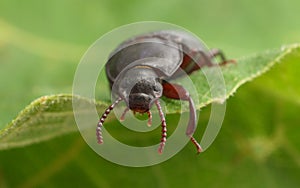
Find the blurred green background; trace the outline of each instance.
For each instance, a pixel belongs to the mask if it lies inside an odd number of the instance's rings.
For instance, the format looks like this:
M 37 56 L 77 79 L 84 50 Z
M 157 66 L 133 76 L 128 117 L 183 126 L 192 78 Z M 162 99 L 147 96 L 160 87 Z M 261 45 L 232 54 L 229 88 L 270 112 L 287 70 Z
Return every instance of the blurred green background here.
M 29 0 L 25 1 L 9 0 L 0 0 L 0 128 L 2 128 L 15 117 L 30 102 L 40 96 L 61 93 L 71 93 L 72 87 L 73 75 L 81 57 L 90 45 L 103 34 L 119 26 L 133 22 L 150 20 L 170 22 L 186 28 L 199 36 L 208 46 L 221 48 L 229 58 L 238 58 L 269 49 L 277 48 L 284 44 L 300 43 L 300 1 L 296 0 L 281 1 L 277 0 L 255 1 L 242 1 L 234 0 L 214 1 L 168 0 L 164 1 L 154 0 L 150 1 L 140 0 L 125 1 L 111 0 L 90 1 L 74 0 L 63 1 L 59 0 L 45 1 Z M 78 133 L 71 134 L 27 147 L 0 151 L 0 187 L 130 187 L 134 186 L 159 187 L 300 187 L 300 142 L 299 119 L 300 93 L 298 88 L 300 83 L 298 73 L 300 69 L 299 62 L 276 65 L 270 72 L 241 87 L 235 95 L 228 100 L 225 121 L 219 135 L 212 146 L 202 154 L 196 157 L 194 148 L 190 143 L 174 157 L 166 162 L 155 166 L 142 168 L 131 168 L 115 165 L 101 158 L 87 146 Z M 206 122 L 209 115 L 209 106 L 202 111 L 199 127 Z M 196 133 L 196 137 L 201 138 L 200 133 Z M 171 115 L 166 119 L 173 119 Z

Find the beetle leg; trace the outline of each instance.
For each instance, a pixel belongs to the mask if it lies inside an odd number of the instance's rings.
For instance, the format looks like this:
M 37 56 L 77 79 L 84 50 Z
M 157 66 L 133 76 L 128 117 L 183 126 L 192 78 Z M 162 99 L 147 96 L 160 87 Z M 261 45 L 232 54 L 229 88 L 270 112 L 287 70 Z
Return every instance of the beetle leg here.
M 221 62 L 217 64 L 222 66 L 225 65 L 229 63 L 234 63 L 237 61 L 233 60 L 227 60 L 224 54 L 220 49 L 214 48 L 210 50 L 210 56 L 211 58 L 220 57 L 221 61 Z
M 163 82 L 163 95 L 167 97 L 173 99 L 190 101 L 189 102 L 190 116 L 186 132 L 186 134 L 190 139 L 195 146 L 197 147 L 197 151 L 198 153 L 202 151 L 200 144 L 197 142 L 193 136 L 194 131 L 195 133 L 196 125 L 196 109 L 194 105 L 194 103 L 188 92 L 181 86 L 177 84 L 173 84 L 165 82 L 164 84 Z
M 102 130 L 103 124 L 108 115 L 113 109 L 115 106 L 116 105 L 122 100 L 122 98 L 118 98 L 114 103 L 107 108 L 101 117 L 97 125 L 96 132 L 96 133 L 98 144 L 102 144 L 103 143 Z
M 186 55 L 185 54 L 181 68 L 183 69 L 189 74 L 195 71 L 200 69 L 205 66 L 209 67 L 218 66 L 223 66 L 229 63 L 234 63 L 237 61 L 233 60 L 227 60 L 223 52 L 219 49 L 211 49 L 209 53 L 209 56 L 205 53 L 201 51 L 194 51 L 190 53 L 192 54 Z M 215 64 L 210 60 L 216 57 L 220 57 L 221 61 L 220 63 L 216 64 Z M 195 54 L 200 54 L 197 59 L 197 57 Z M 194 62 L 197 61 L 197 63 Z
M 157 101 L 156 99 L 155 103 L 158 109 L 161 120 L 162 134 L 160 145 L 158 149 L 158 152 L 161 154 L 163 151 L 164 147 L 166 143 L 167 131 L 166 122 L 163 111 L 162 110 L 161 106 L 158 99 Z
M 120 121 L 124 121 L 125 119 L 125 117 L 126 113 L 130 110 L 128 109 L 130 108 L 126 107 L 120 118 Z
M 210 50 L 210 56 L 211 58 L 215 58 L 215 57 L 219 56 L 223 63 L 224 61 L 225 63 L 226 59 L 224 54 L 220 49 L 214 48 Z
M 150 128 L 152 124 L 152 115 L 151 111 L 149 111 L 147 112 L 148 116 L 148 120 L 147 124 Z

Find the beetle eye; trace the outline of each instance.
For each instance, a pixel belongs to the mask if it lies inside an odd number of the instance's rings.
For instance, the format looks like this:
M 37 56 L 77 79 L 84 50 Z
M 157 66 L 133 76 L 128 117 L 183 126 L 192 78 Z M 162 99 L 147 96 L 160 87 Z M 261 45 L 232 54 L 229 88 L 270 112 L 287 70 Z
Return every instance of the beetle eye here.
M 153 91 L 158 92 L 162 91 L 161 90 L 161 85 L 157 83 L 154 85 L 153 86 Z
M 156 97 L 160 97 L 162 94 L 162 87 L 160 83 L 155 83 L 157 84 L 153 85 L 152 89 L 153 89 L 154 96 Z

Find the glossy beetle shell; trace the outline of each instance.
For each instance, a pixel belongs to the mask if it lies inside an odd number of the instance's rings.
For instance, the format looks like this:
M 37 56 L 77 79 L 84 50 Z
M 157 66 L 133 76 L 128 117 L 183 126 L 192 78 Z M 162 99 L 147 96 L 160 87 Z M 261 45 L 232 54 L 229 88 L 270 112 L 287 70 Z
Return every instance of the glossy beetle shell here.
M 193 58 L 204 58 L 206 62 L 211 60 L 208 57 L 208 51 L 206 47 L 199 40 L 199 39 L 193 36 L 189 33 L 181 31 L 161 31 L 155 32 L 148 34 L 137 36 L 124 42 L 117 47 L 115 51 L 110 54 L 109 59 L 106 65 L 106 74 L 111 86 L 115 80 L 120 73 L 120 72 L 130 68 L 137 65 L 146 65 L 154 68 L 161 73 L 161 78 L 163 79 L 172 77 L 176 77 L 177 71 L 183 63 L 184 57 L 187 54 Z M 149 60 L 153 57 L 153 61 Z

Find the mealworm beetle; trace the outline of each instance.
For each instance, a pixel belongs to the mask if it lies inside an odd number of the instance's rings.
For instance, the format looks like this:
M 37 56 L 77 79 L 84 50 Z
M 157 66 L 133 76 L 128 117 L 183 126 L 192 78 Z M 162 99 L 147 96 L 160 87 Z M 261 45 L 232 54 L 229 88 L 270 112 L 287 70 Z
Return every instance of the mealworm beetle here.
M 193 100 L 183 86 L 169 82 L 169 80 L 182 76 L 182 69 L 186 74 L 190 74 L 195 71 L 200 69 L 204 66 L 213 66 L 217 65 L 211 61 L 214 57 L 219 56 L 221 61 L 218 65 L 223 65 L 229 62 L 225 58 L 222 52 L 218 49 L 213 49 L 209 51 L 200 43 L 198 39 L 186 32 L 173 30 L 166 30 L 149 33 L 137 36 L 126 41 L 119 45 L 110 55 L 106 64 L 106 75 L 112 89 L 115 86 L 117 98 L 113 104 L 108 107 L 99 120 L 96 131 L 97 140 L 99 144 L 103 143 L 102 128 L 104 121 L 113 108 L 121 101 L 125 101 L 127 107 L 124 111 L 120 119 L 124 120 L 125 115 L 130 109 L 134 112 L 144 113 L 148 113 L 148 124 L 150 127 L 152 119 L 151 108 L 154 103 L 158 110 L 161 121 L 162 132 L 160 144 L 157 152 L 162 153 L 166 143 L 167 131 L 167 127 L 165 117 L 158 99 L 162 96 L 173 99 L 180 100 L 184 100 L 189 102 L 190 116 L 187 129 L 186 134 L 190 139 L 192 143 L 196 146 L 198 154 L 202 151 L 200 144 L 194 139 L 193 134 L 195 130 L 197 121 L 196 118 L 196 111 Z

